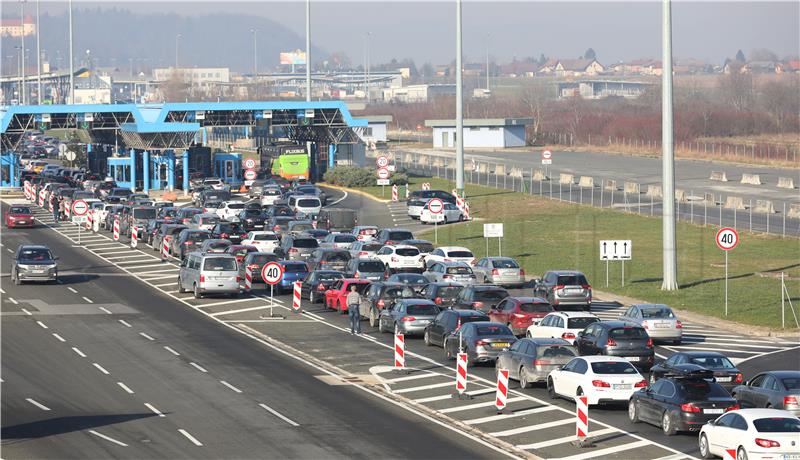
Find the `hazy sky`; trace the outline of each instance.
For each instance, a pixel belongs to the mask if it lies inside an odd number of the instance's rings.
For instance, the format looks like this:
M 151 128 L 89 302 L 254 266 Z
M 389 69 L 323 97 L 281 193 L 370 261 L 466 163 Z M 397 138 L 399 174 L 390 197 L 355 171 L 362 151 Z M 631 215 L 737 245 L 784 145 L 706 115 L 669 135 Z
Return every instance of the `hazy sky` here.
M 593 48 L 601 62 L 608 63 L 642 57 L 660 57 L 661 1 L 619 2 L 588 1 L 584 2 L 538 2 L 530 1 L 508 2 L 468 1 L 463 2 L 464 54 L 468 59 L 485 60 L 487 37 L 491 55 L 501 61 L 543 53 L 550 57 L 573 58 L 579 56 L 589 47 Z M 365 34 L 371 32 L 371 56 L 374 63 L 396 58 L 412 57 L 417 62 L 447 63 L 455 57 L 455 1 L 371 1 L 349 2 L 312 0 L 312 42 L 330 52 L 345 51 L 356 64 L 363 61 Z M 718 62 L 742 49 L 746 53 L 755 48 L 767 48 L 782 56 L 800 54 L 800 0 L 783 2 L 705 2 L 673 1 L 673 52 L 676 57 L 693 57 Z M 220 11 L 268 17 L 304 35 L 305 1 L 269 1 L 233 2 L 229 1 L 181 2 L 85 2 L 74 0 L 78 7 L 119 7 L 141 12 L 165 12 L 189 15 L 213 14 Z M 42 3 L 42 11 L 63 12 L 65 3 Z M 2 0 L 4 17 L 16 1 Z M 301 39 L 297 47 L 305 47 Z

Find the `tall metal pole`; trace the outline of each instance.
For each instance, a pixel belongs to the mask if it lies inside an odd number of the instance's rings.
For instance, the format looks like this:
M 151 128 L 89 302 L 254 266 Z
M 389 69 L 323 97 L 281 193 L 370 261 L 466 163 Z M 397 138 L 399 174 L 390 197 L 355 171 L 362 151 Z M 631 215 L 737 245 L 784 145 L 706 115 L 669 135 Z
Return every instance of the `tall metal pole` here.
M 662 81 L 662 172 L 663 192 L 662 225 L 663 273 L 662 290 L 678 290 L 677 269 L 675 215 L 675 196 L 673 117 L 672 71 L 671 0 L 663 0 L 663 18 L 662 41 L 663 54 L 662 59 L 663 66 Z
M 23 105 L 27 105 L 27 85 L 25 73 L 26 58 L 25 53 L 25 43 L 24 10 L 25 0 L 20 0 L 21 12 L 21 28 L 22 32 L 21 37 L 22 68 L 21 74 L 22 84 L 21 88 L 22 92 L 21 100 Z
M 42 95 L 41 72 L 41 59 L 40 36 L 40 24 L 39 5 L 40 1 L 36 0 L 36 39 L 37 61 L 37 103 L 40 104 L 42 103 Z
M 487 93 L 490 89 L 490 78 L 489 74 L 490 70 L 489 55 L 489 45 L 490 33 L 487 33 L 486 52 L 486 87 Z
M 310 0 L 306 0 L 306 101 L 311 102 L 311 63 L 310 46 L 311 40 L 310 36 L 311 12 Z
M 367 58 L 368 38 L 368 34 L 365 33 L 364 38 L 364 47 L 363 64 L 364 92 L 365 102 L 367 98 L 367 69 L 368 63 Z
M 257 55 L 257 29 L 250 29 L 253 36 L 253 79 L 255 87 L 255 94 L 257 100 L 258 98 L 258 78 Z
M 367 32 L 367 37 L 366 60 L 366 66 L 365 68 L 366 76 L 365 82 L 366 100 L 368 104 L 370 101 L 369 82 L 371 62 L 370 56 L 371 42 L 370 44 L 371 38 L 371 32 Z
M 455 134 L 456 138 L 456 188 L 460 196 L 464 197 L 464 172 L 463 129 L 463 104 L 462 81 L 462 15 L 461 0 L 456 0 L 456 5 L 457 9 L 456 16 L 456 97 L 456 130 Z
M 179 40 L 182 36 L 181 34 L 177 34 L 176 36 L 175 43 L 175 69 L 177 70 L 179 66 Z
M 73 43 L 73 15 L 72 0 L 69 0 L 68 11 L 69 27 L 69 97 L 69 104 L 74 104 L 74 74 Z

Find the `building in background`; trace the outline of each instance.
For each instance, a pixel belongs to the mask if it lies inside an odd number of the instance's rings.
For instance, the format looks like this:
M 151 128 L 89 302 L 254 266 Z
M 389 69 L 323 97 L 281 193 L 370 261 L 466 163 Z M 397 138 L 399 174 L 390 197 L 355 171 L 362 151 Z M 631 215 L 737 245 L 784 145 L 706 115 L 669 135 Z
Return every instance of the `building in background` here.
M 0 19 L 0 36 L 7 37 L 19 37 L 33 35 L 36 33 L 36 25 L 32 16 L 25 16 L 23 22 L 18 18 Z
M 533 123 L 533 118 L 501 118 L 497 119 L 463 119 L 464 133 L 463 148 L 499 148 L 522 147 L 526 145 L 525 127 Z M 456 120 L 425 120 L 425 126 L 432 128 L 433 142 L 433 148 L 455 148 Z
M 412 103 L 427 102 L 433 98 L 440 96 L 451 96 L 456 94 L 456 86 L 453 84 L 424 84 L 420 85 L 412 85 L 401 87 L 393 87 L 383 89 L 382 96 L 383 102 L 393 102 Z
M 626 81 L 590 80 L 584 80 L 575 82 L 558 82 L 558 95 L 559 99 L 566 99 L 576 97 L 580 97 L 584 99 L 604 99 L 610 97 L 619 97 L 631 99 L 637 98 L 644 94 L 653 84 L 644 82 Z
M 178 79 L 193 86 L 202 88 L 222 83 L 226 84 L 231 82 L 231 73 L 229 68 L 159 68 L 153 69 L 153 79 L 157 82 L 164 82 L 173 79 Z

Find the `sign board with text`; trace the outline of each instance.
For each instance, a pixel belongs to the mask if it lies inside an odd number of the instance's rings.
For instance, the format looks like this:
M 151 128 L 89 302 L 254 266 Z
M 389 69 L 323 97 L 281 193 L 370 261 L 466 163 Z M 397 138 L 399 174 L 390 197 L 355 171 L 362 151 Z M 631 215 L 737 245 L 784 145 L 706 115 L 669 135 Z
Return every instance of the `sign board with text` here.
M 486 238 L 493 238 L 495 237 L 500 238 L 504 237 L 504 223 L 490 223 L 488 224 L 483 224 L 483 236 Z
M 600 240 L 599 245 L 600 260 L 631 260 L 632 256 L 632 240 Z
M 544 150 L 541 155 L 541 160 L 543 165 L 548 165 L 552 164 L 552 152 L 548 150 Z
M 391 182 L 390 179 L 377 179 L 377 185 L 381 186 L 390 185 Z

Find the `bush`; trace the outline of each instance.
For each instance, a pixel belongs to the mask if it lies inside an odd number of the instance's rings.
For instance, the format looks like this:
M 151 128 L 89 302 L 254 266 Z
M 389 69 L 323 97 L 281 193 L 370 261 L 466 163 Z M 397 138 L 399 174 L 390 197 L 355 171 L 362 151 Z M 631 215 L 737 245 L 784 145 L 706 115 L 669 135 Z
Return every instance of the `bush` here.
M 365 187 L 375 185 L 376 175 L 374 171 L 366 168 L 362 168 L 351 166 L 337 166 L 325 172 L 323 179 L 328 183 L 335 185 L 346 187 Z
M 396 173 L 392 173 L 391 180 L 391 184 L 396 185 L 404 185 L 408 184 L 409 180 L 409 179 L 408 175 L 404 172 L 394 172 Z

